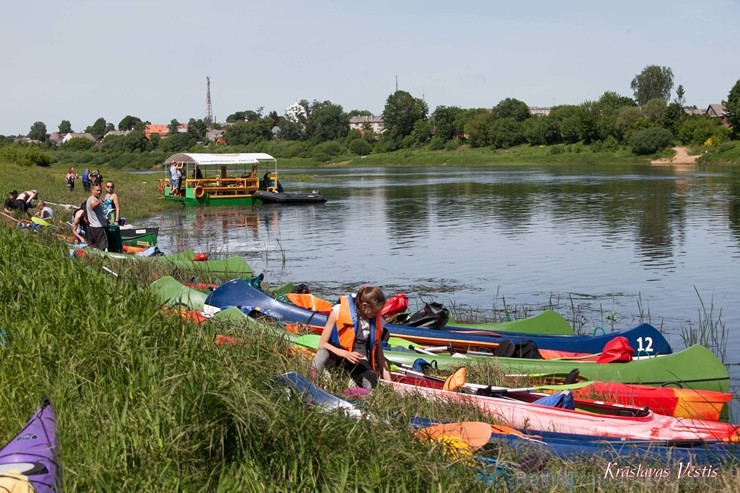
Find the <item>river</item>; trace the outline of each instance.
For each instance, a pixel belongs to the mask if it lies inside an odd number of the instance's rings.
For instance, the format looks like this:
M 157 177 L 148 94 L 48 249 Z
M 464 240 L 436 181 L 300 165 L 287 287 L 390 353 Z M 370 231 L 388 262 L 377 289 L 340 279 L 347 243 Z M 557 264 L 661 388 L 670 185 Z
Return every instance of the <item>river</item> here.
M 501 317 L 507 308 L 512 314 L 533 313 L 551 305 L 576 324 L 579 331 L 589 333 L 597 327 L 623 330 L 645 320 L 663 330 L 676 350 L 685 347 L 686 334 L 712 323 L 719 332 L 709 342 L 730 367 L 736 396 L 740 381 L 740 309 L 737 282 L 740 277 L 740 171 L 730 167 L 568 166 L 567 165 L 501 167 L 335 168 L 284 170 L 280 177 L 287 191 L 319 190 L 329 201 L 321 205 L 185 209 L 149 219 L 144 225 L 160 227 L 160 247 L 165 253 L 188 248 L 216 255 L 244 255 L 258 274 L 264 271 L 268 284 L 305 283 L 315 292 L 327 296 L 350 291 L 367 282 L 381 285 L 386 293 L 406 292 L 413 310 L 429 300 L 443 303 L 456 313 Z

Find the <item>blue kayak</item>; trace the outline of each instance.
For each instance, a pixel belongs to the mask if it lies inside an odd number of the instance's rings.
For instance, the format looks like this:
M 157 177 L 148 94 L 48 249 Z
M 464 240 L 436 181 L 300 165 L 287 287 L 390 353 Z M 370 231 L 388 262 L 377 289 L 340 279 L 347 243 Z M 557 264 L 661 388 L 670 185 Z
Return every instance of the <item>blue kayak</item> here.
M 648 324 L 642 324 L 633 328 L 599 335 L 539 335 L 510 332 L 500 333 L 487 330 L 471 330 L 466 328 L 447 326 L 441 329 L 432 329 L 393 324 L 387 324 L 386 327 L 391 334 L 425 346 L 447 346 L 473 348 L 489 348 L 507 340 L 515 344 L 533 341 L 539 348 L 543 349 L 593 354 L 602 352 L 606 344 L 615 337 L 621 336 L 626 338 L 638 356 L 665 354 L 672 354 L 672 348 L 663 335 L 655 328 Z M 221 285 L 208 296 L 205 301 L 204 311 L 211 314 L 230 307 L 258 307 L 262 310 L 277 314 L 285 322 L 305 324 L 315 326 L 323 326 L 328 318 L 325 314 L 280 301 L 255 288 L 243 279 L 234 279 Z

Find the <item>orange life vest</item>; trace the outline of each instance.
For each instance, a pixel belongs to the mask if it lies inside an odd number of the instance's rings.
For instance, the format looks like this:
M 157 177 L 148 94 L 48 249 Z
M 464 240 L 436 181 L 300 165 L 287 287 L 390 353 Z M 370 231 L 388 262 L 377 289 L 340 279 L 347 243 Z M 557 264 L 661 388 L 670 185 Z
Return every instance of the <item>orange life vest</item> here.
M 340 307 L 338 317 L 330 338 L 330 342 L 334 345 L 351 352 L 353 350 L 356 333 L 360 328 L 356 307 L 354 299 L 350 294 L 346 296 L 340 296 Z M 376 362 L 376 350 L 382 343 L 382 319 L 379 313 L 375 319 L 369 321 L 370 329 L 367 346 L 368 350 L 368 355 L 372 368 L 377 371 Z

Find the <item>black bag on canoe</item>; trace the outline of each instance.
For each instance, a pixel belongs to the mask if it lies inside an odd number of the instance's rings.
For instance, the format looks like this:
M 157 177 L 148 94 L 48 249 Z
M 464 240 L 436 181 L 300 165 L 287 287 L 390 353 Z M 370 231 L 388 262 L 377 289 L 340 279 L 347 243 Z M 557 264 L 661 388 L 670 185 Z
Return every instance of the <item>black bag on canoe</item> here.
M 449 319 L 449 310 L 440 303 L 432 302 L 426 304 L 423 308 L 409 317 L 406 323 L 408 326 L 439 329 L 443 328 L 447 323 Z
M 493 356 L 532 359 L 542 359 L 536 343 L 532 340 L 523 341 L 514 343 L 508 340 L 503 340 L 493 352 Z

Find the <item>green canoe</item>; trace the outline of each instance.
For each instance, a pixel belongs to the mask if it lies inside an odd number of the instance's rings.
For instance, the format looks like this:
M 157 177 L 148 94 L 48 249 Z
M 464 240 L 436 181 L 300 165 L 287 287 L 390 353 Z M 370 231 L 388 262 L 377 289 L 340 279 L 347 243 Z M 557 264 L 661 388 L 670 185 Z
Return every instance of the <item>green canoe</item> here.
M 193 289 L 189 288 L 170 276 L 165 276 L 151 283 L 148 288 L 163 305 L 174 306 L 184 306 L 192 310 L 202 311 L 205 300 L 209 294 Z
M 638 359 L 625 363 L 611 363 L 603 364 L 575 359 L 540 360 L 483 356 L 477 357 L 454 357 L 447 354 L 433 355 L 407 351 L 384 351 L 387 360 L 394 364 L 411 366 L 418 357 L 442 369 L 453 369 L 472 364 L 493 364 L 506 374 L 520 376 L 567 376 L 573 368 L 578 368 L 581 377 L 591 381 L 606 381 L 661 386 L 666 384 L 688 388 L 727 392 L 729 387 L 729 373 L 724 364 L 708 349 L 700 345 L 694 345 L 682 351 L 666 355 Z M 317 338 L 302 336 L 296 342 L 304 347 L 316 348 Z
M 189 271 L 200 272 L 236 277 L 244 277 L 251 276 L 253 272 L 249 264 L 245 261 L 243 257 L 237 256 L 228 257 L 223 259 L 217 259 L 201 261 L 195 261 L 191 260 L 197 255 L 193 250 L 187 250 L 175 254 L 162 256 L 148 257 L 157 261 L 171 263 L 178 267 Z
M 547 310 L 537 315 L 523 319 L 498 323 L 472 323 L 470 324 L 460 323 L 450 319 L 445 327 L 451 327 L 475 330 L 490 330 L 500 332 L 514 332 L 545 335 L 574 335 L 574 330 L 568 321 L 560 314 L 552 310 Z

